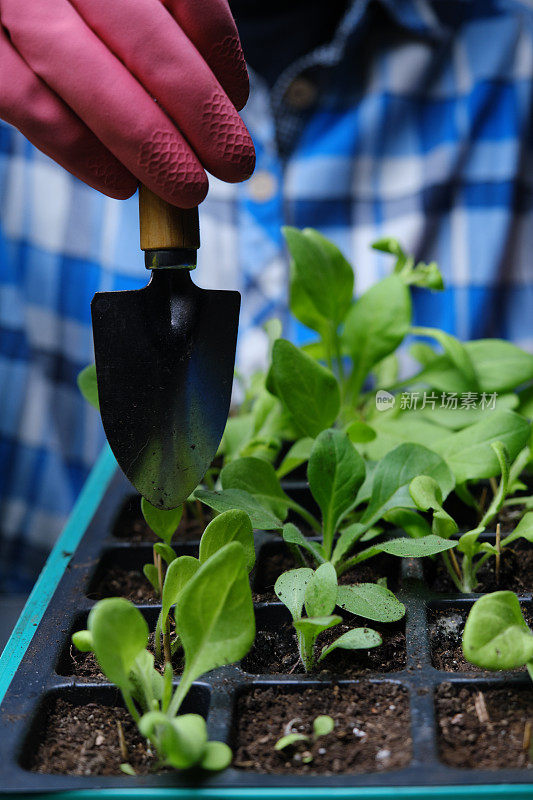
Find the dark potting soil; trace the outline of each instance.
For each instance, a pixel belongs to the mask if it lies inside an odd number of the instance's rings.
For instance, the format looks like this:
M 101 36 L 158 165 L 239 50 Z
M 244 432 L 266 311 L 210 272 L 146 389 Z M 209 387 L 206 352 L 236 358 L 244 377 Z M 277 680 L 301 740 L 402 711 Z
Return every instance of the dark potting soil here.
M 120 566 L 111 566 L 104 573 L 92 590 L 90 594 L 91 599 L 99 600 L 108 597 L 123 597 L 138 605 L 151 604 L 158 604 L 158 599 L 152 586 L 140 570 L 129 570 Z
M 256 688 L 241 695 L 237 701 L 235 730 L 233 743 L 235 767 L 245 770 L 273 773 L 312 773 L 329 774 L 385 771 L 406 766 L 411 758 L 411 746 L 407 690 L 395 684 L 372 684 L 363 682 L 352 686 L 342 685 L 311 687 L 297 690 L 285 687 Z M 276 751 L 273 746 L 283 735 L 294 732 L 308 734 L 312 731 L 313 720 L 324 713 L 335 720 L 335 730 L 313 743 L 301 743 L 281 751 Z M 312 760 L 305 764 L 310 755 Z
M 146 542 L 150 543 L 160 541 L 146 523 L 141 512 L 139 496 L 133 496 L 125 504 L 118 518 L 113 531 L 113 536 L 119 539 L 134 542 Z M 210 510 L 200 507 L 205 519 L 199 519 L 185 512 L 173 537 L 173 541 L 195 541 L 199 540 L 206 526 L 212 517 Z
M 513 531 L 524 514 L 526 510 L 525 504 L 516 504 L 518 505 L 506 506 L 502 507 L 502 508 L 493 522 L 490 526 L 491 530 L 495 530 L 498 523 L 500 524 L 500 531 L 502 535 L 507 534 Z
M 499 582 L 496 581 L 495 564 L 495 558 L 488 559 L 478 573 L 479 583 L 475 590 L 476 593 L 491 592 L 504 589 L 513 591 L 519 594 L 530 593 L 533 588 L 533 547 L 521 544 L 515 547 L 512 545 L 504 550 L 501 556 Z M 438 592 L 450 592 L 457 593 L 457 589 L 453 583 L 441 559 L 438 557 L 433 561 L 424 558 L 424 572 L 427 583 L 432 590 Z M 456 555 L 460 559 L 460 552 Z
M 465 687 L 444 683 L 436 691 L 436 705 L 440 754 L 443 761 L 451 766 L 473 769 L 531 768 L 527 745 L 524 750 L 524 730 L 528 722 L 533 722 L 533 689 L 521 690 L 506 688 L 481 688 L 473 686 Z
M 293 569 L 297 566 L 291 553 L 283 548 L 270 551 L 265 547 L 256 568 L 256 575 L 253 586 L 253 596 L 254 602 L 279 602 L 274 592 L 274 586 L 278 577 L 287 570 Z M 368 582 L 374 583 L 380 578 L 387 577 L 387 587 L 393 591 L 397 590 L 399 582 L 399 560 L 387 555 L 379 555 L 366 562 L 361 563 L 341 576 L 338 583 L 344 585 Z
M 81 652 L 71 643 L 69 650 L 68 656 L 60 667 L 60 674 L 67 676 L 73 676 L 87 680 L 107 680 L 101 671 L 95 656 L 93 652 Z M 183 667 L 183 657 L 182 650 L 173 656 L 172 661 L 173 670 L 175 675 L 181 674 Z M 148 650 L 155 654 L 154 640 L 156 635 L 152 632 L 149 639 Z M 156 661 L 155 666 L 159 672 L 163 673 L 164 665 Z
M 147 774 L 154 770 L 156 758 L 138 732 L 135 723 L 123 707 L 113 707 L 91 703 L 81 706 L 76 705 L 59 698 L 49 710 L 40 730 L 40 740 L 32 753 L 31 761 L 27 766 L 34 772 L 75 775 L 121 775 L 120 764 L 126 760 L 121 752 L 117 722 L 121 724 L 127 749 L 127 761 L 138 774 Z
M 462 646 L 462 635 L 468 614 L 464 609 L 456 608 L 448 608 L 444 610 L 431 610 L 429 616 L 429 629 L 432 663 L 436 669 L 451 672 L 470 672 L 483 673 L 489 675 L 494 674 L 468 662 L 463 655 Z M 525 612 L 526 620 L 531 624 L 530 616 Z M 526 671 L 524 666 L 521 671 Z
M 316 673 L 334 673 L 348 678 L 372 672 L 394 672 L 402 670 L 406 664 L 406 645 L 404 632 L 400 630 L 394 630 L 369 622 L 368 626 L 381 633 L 383 642 L 379 647 L 361 651 L 335 650 L 317 665 Z M 242 662 L 242 668 L 250 674 L 299 674 L 305 671 L 299 660 L 296 638 L 292 623 L 286 622 L 273 629 L 258 630 L 251 650 Z M 325 631 L 317 638 L 316 649 L 317 653 L 355 625 L 341 624 Z

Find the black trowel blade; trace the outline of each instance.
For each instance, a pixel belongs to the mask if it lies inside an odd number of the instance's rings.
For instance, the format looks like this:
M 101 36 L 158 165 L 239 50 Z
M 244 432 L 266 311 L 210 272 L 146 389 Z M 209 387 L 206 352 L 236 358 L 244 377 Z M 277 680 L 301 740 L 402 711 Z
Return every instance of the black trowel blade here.
M 240 303 L 239 292 L 201 289 L 193 284 L 188 269 L 159 269 L 153 270 L 149 285 L 141 290 L 97 293 L 91 304 L 100 411 L 106 436 L 119 465 L 137 490 L 155 507 L 171 509 L 185 501 L 204 476 L 217 451 L 227 419 L 231 396 Z

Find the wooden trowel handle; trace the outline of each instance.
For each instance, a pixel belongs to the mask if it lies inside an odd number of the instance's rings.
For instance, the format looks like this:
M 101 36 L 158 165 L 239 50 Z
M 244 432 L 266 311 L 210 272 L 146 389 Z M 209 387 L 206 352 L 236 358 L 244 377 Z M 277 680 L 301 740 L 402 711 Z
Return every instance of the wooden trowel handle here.
M 139 193 L 140 246 L 142 250 L 179 249 L 197 250 L 200 245 L 199 231 L 198 208 L 186 209 L 181 209 L 167 203 L 144 186 L 140 185 Z

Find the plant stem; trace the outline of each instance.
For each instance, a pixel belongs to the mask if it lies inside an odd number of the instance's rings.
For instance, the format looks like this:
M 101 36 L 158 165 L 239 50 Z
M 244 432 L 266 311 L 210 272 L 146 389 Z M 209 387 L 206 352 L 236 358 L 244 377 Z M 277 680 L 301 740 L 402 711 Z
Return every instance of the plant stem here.
M 121 691 L 124 701 L 129 712 L 136 723 L 138 724 L 140 720 L 140 716 L 136 708 L 130 693 L 122 689 Z
M 459 591 L 459 592 L 463 592 L 462 583 L 462 579 L 458 578 L 456 571 L 453 567 L 447 552 L 443 552 L 442 555 L 443 562 L 450 577 L 455 586 Z M 459 574 L 460 576 L 460 569 Z
M 153 558 L 154 564 L 156 568 L 158 576 L 158 580 L 159 596 L 162 597 L 163 584 L 162 569 L 161 556 L 157 553 L 155 549 L 155 544 L 153 550 Z
M 333 337 L 335 357 L 336 362 L 338 371 L 339 379 L 341 387 L 341 399 L 344 395 L 345 385 L 345 376 L 344 369 L 341 346 L 340 340 L 336 329 L 333 333 Z
M 501 548 L 501 528 L 499 522 L 496 527 L 496 547 L 497 551 L 496 558 L 495 570 L 496 574 L 496 584 L 499 585 L 500 575 L 500 570 Z
M 164 625 L 163 632 L 163 645 L 165 661 L 167 663 L 171 663 L 170 635 L 170 623 L 168 617 L 167 618 Z
M 463 557 L 462 567 L 463 581 L 462 580 L 463 586 L 462 591 L 465 593 L 473 593 L 478 583 L 472 558 L 465 554 Z
M 156 624 L 155 635 L 155 652 L 156 660 L 159 661 L 161 660 L 161 640 L 162 618 L 162 609 L 158 616 Z
M 462 577 L 463 577 L 455 554 L 452 549 L 449 552 L 451 562 L 455 572 L 456 573 L 459 580 L 460 581 L 462 581 Z
M 191 687 L 193 681 L 190 677 L 190 670 L 185 669 L 178 685 L 170 702 L 167 714 L 170 718 L 175 717 L 183 701 Z

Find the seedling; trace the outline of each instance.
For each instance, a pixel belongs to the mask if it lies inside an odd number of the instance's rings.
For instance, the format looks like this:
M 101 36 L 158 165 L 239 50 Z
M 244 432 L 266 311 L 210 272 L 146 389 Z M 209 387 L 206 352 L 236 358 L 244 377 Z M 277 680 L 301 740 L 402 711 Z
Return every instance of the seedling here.
M 475 591 L 478 584 L 478 572 L 489 559 L 494 559 L 495 567 L 498 576 L 500 557 L 507 547 L 520 538 L 533 543 L 533 512 L 526 512 L 512 533 L 501 539 L 498 526 L 496 544 L 480 541 L 479 537 L 493 521 L 503 505 L 510 485 L 510 466 L 507 448 L 499 441 L 491 444 L 500 464 L 501 476 L 492 500 L 479 525 L 460 536 L 457 543 L 458 559 L 451 553 L 443 552 L 443 560 L 450 577 L 459 591 L 467 593 Z M 442 494 L 436 482 L 430 476 L 420 476 L 412 480 L 409 489 L 410 493 L 418 508 L 423 511 L 433 510 L 432 531 L 444 539 L 454 535 L 459 531 L 456 521 L 442 507 Z
M 195 494 L 202 502 L 220 512 L 229 508 L 240 508 L 248 513 L 255 528 L 279 530 L 300 563 L 305 564 L 303 552 L 314 566 L 330 561 L 339 575 L 357 564 L 382 552 L 402 557 L 422 557 L 453 548 L 455 544 L 428 531 L 424 536 L 417 529 L 417 538 L 400 538 L 373 544 L 351 557 L 351 552 L 359 541 L 374 539 L 381 531 L 378 527 L 397 509 L 414 509 L 415 504 L 408 491 L 411 480 L 421 474 L 433 477 L 446 497 L 454 485 L 453 475 L 442 458 L 421 445 L 403 444 L 391 451 L 373 468 L 369 469 L 346 433 L 334 428 L 320 433 L 312 445 L 308 467 L 308 479 L 311 492 L 322 512 L 321 523 L 284 493 L 272 464 L 255 458 L 241 458 L 227 465 L 221 472 L 222 491 L 197 490 Z M 290 509 L 306 524 L 322 536 L 321 544 L 310 540 L 293 523 L 284 523 Z M 394 522 L 410 533 L 410 519 L 395 517 Z
M 223 770 L 231 761 L 231 750 L 223 742 L 208 742 L 205 719 L 197 714 L 177 715 L 194 681 L 203 674 L 215 668 L 238 660 L 246 655 L 255 637 L 255 621 L 245 551 L 239 542 L 233 541 L 215 552 L 202 564 L 179 593 L 176 608 L 176 629 L 184 651 L 185 666 L 177 689 L 173 689 L 171 665 L 166 663 L 163 676 L 154 667 L 154 656 L 146 649 L 148 642 L 148 626 L 140 611 L 127 600 L 120 598 L 103 599 L 90 611 L 87 630 L 74 633 L 73 642 L 81 651 L 93 651 L 105 676 L 120 689 L 126 706 L 141 732 L 155 747 L 162 764 L 181 770 L 196 766 L 209 770 Z
M 181 520 L 184 506 L 169 510 L 165 510 L 154 507 L 143 497 L 141 501 L 141 510 L 146 523 L 155 535 L 163 541 L 153 545 L 153 564 L 145 564 L 142 570 L 160 598 L 162 596 L 164 576 L 163 560 L 168 566 L 176 557 L 176 553 L 170 545 L 173 536 Z
M 162 592 L 162 607 L 158 618 L 155 635 L 155 650 L 157 659 L 161 659 L 161 633 L 163 637 L 165 660 L 170 661 L 172 656 L 180 646 L 180 641 L 177 635 L 171 641 L 169 616 L 172 605 L 178 604 L 180 593 L 199 569 L 204 564 L 218 551 L 230 542 L 239 542 L 244 550 L 246 567 L 249 574 L 255 562 L 255 551 L 252 525 L 247 514 L 239 510 L 230 510 L 222 513 L 213 519 L 206 528 L 201 539 L 199 549 L 199 559 L 186 555 L 174 558 L 168 565 L 164 580 Z
M 517 596 L 509 591 L 498 591 L 483 596 L 474 603 L 470 611 L 463 634 L 463 650 L 465 658 L 470 662 L 484 669 L 495 671 L 517 669 L 525 665 L 533 681 L 533 633 L 529 628 L 523 616 Z
M 288 571 L 278 578 L 275 585 L 275 593 L 288 609 L 291 614 L 296 632 L 300 660 L 306 672 L 311 672 L 325 657 L 338 648 L 350 650 L 369 649 L 382 643 L 380 635 L 374 630 L 367 628 L 355 628 L 343 634 L 329 645 L 324 646 L 317 656 L 315 649 L 315 644 L 318 636 L 324 631 L 341 623 L 343 618 L 332 614 L 337 604 L 338 587 L 335 569 L 330 563 L 324 563 L 315 571 L 305 568 Z M 306 617 L 302 615 L 305 606 Z
M 319 738 L 327 735 L 333 731 L 335 726 L 334 720 L 329 715 L 319 715 L 313 721 L 312 730 L 312 734 L 308 735 L 297 732 L 291 732 L 287 733 L 278 740 L 273 748 L 277 751 L 282 752 L 288 749 L 294 748 L 294 746 L 303 744 L 310 745 L 315 744 Z M 313 759 L 312 755 L 307 749 L 301 756 L 301 760 L 303 764 L 311 763 Z

